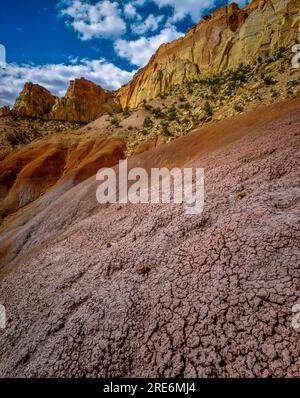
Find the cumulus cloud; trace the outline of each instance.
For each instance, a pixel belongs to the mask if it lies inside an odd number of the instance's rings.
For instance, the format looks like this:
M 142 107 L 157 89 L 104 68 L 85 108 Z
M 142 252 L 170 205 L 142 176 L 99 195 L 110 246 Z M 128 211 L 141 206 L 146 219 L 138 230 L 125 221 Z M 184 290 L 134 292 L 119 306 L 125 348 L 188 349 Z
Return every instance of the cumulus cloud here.
M 217 0 L 157 0 L 152 0 L 157 4 L 160 9 L 167 6 L 171 6 L 173 9 L 173 16 L 170 18 L 173 23 L 181 20 L 187 16 L 190 16 L 193 21 L 196 22 L 200 20 L 208 9 L 217 8 L 218 2 Z M 250 2 L 250 0 L 234 0 L 241 8 Z M 228 0 L 227 4 L 229 4 L 233 1 Z
M 217 1 L 215 0 L 160 0 L 152 0 L 157 4 L 159 8 L 164 8 L 162 7 L 170 6 L 173 8 L 174 12 L 172 17 L 172 21 L 175 22 L 179 21 L 189 15 L 193 21 L 197 22 L 203 15 L 206 10 L 215 6 L 216 6 Z
M 124 9 L 124 13 L 126 16 L 126 17 L 130 18 L 134 18 L 138 16 L 136 9 L 131 3 L 127 3 L 126 5 L 125 3 Z
M 161 23 L 164 18 L 164 16 L 160 15 L 159 16 L 155 16 L 151 13 L 145 20 L 140 23 L 135 23 L 132 27 L 132 33 L 136 34 L 137 35 L 142 35 L 148 32 L 154 32 L 159 29 L 159 24 Z
M 125 58 L 133 64 L 139 66 L 144 66 L 148 62 L 150 58 L 160 45 L 174 40 L 183 35 L 180 31 L 179 33 L 176 28 L 172 26 L 164 29 L 158 34 L 148 38 L 142 37 L 136 40 L 129 41 L 120 39 L 115 42 L 115 50 L 119 56 Z
M 133 76 L 134 72 L 125 71 L 110 63 L 106 62 L 102 59 L 98 60 L 93 60 L 81 59 L 78 63 L 74 63 L 75 59 L 71 59 L 69 64 L 30 65 L 18 65 L 14 63 L 8 64 L 6 69 L 0 71 L 1 86 L 0 87 L 0 106 L 7 105 L 13 106 L 16 97 L 22 89 L 24 84 L 28 81 L 39 84 L 47 88 L 53 94 L 59 96 L 64 96 L 70 79 L 84 77 L 107 89 L 113 90 L 128 82 Z
M 60 15 L 67 18 L 66 24 L 72 27 L 79 35 L 82 40 L 87 40 L 95 38 L 111 38 L 120 36 L 126 32 L 126 23 L 122 18 L 118 3 L 107 0 L 97 2 L 95 5 L 87 3 L 81 0 L 64 0 L 61 6 Z

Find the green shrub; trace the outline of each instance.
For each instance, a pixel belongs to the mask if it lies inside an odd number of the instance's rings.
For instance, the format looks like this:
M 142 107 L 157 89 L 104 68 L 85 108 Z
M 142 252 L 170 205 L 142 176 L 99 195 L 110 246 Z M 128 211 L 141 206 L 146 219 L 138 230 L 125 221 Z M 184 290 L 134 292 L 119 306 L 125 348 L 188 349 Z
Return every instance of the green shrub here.
M 127 106 L 126 106 L 123 111 L 123 116 L 125 117 L 129 117 L 131 113 L 130 108 Z
M 144 99 L 145 103 L 144 101 L 143 104 L 144 109 L 148 111 L 152 111 L 152 107 L 153 109 L 152 105 L 148 104 Z
M 162 121 L 161 124 L 161 130 L 164 135 L 170 135 L 169 128 L 169 122 L 167 121 Z
M 152 108 L 151 112 L 152 112 L 156 119 L 157 118 L 162 118 L 163 116 L 163 114 L 160 107 L 155 107 L 157 108 Z
M 262 75 L 262 79 L 265 85 L 269 86 L 275 84 L 276 82 L 272 76 L 270 75 Z
M 177 114 L 176 110 L 174 111 L 169 112 L 168 116 L 168 120 L 171 121 L 172 121 L 176 120 L 177 116 Z
M 26 132 L 17 130 L 15 131 L 11 132 L 6 136 L 7 140 L 13 148 L 19 145 L 23 145 L 27 144 L 40 137 L 41 135 L 40 131 L 34 130 L 28 131 Z
M 207 101 L 206 101 L 203 107 L 203 110 L 209 118 L 210 117 L 213 115 L 213 110 L 211 104 Z
M 238 104 L 234 104 L 234 110 L 238 112 L 243 112 L 244 109 L 242 105 Z
M 116 116 L 114 117 L 110 120 L 112 126 L 117 127 L 121 126 L 120 125 L 120 122 L 118 118 Z
M 151 127 L 153 126 L 153 122 L 149 116 L 146 116 L 143 123 L 143 127 L 146 128 Z

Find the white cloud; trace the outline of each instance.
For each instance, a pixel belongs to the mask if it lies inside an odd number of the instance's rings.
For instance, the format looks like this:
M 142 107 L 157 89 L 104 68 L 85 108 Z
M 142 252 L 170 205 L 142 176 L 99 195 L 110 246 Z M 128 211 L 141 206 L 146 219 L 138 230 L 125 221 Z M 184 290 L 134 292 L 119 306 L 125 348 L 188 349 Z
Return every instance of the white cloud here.
M 179 33 L 176 28 L 172 26 L 164 29 L 157 35 L 148 38 L 142 37 L 136 40 L 128 41 L 120 39 L 115 42 L 115 50 L 119 56 L 125 58 L 133 64 L 139 66 L 144 66 L 148 62 L 150 58 L 158 48 L 162 44 L 167 43 L 178 38 L 183 35 L 180 31 Z
M 48 89 L 53 95 L 64 96 L 70 79 L 83 77 L 96 83 L 107 89 L 114 90 L 126 83 L 132 78 L 135 71 L 129 72 L 121 69 L 114 65 L 103 60 L 93 60 L 81 59 L 78 64 L 74 64 L 74 59 L 70 60 L 71 64 L 27 65 L 7 64 L 7 68 L 0 71 L 1 86 L 0 87 L 0 106 L 7 105 L 12 106 L 17 96 L 22 89 L 25 82 L 37 83 Z
M 157 16 L 154 16 L 153 14 L 150 14 L 143 22 L 134 24 L 131 29 L 133 34 L 142 35 L 149 31 L 152 32 L 156 31 L 159 27 L 159 25 L 165 17 L 161 15 Z
M 118 3 L 107 0 L 97 2 L 94 6 L 81 0 L 64 0 L 62 9 L 60 11 L 60 15 L 67 18 L 66 24 L 72 27 L 79 35 L 82 40 L 88 40 L 94 38 L 106 38 L 119 37 L 126 32 L 126 24 L 122 18 Z
M 164 7 L 169 6 L 173 7 L 174 11 L 172 21 L 175 22 L 181 20 L 188 15 L 189 15 L 194 22 L 196 22 L 203 16 L 203 12 L 207 9 L 216 6 L 216 0 L 157 0 L 153 0 L 160 8 Z
M 190 16 L 194 22 L 198 22 L 203 16 L 208 9 L 217 8 L 217 0 L 152 0 L 157 4 L 160 9 L 167 6 L 171 6 L 174 11 L 173 15 L 170 20 L 174 23 L 179 21 L 186 17 L 186 16 Z M 242 7 L 249 3 L 250 0 L 234 0 L 240 7 Z M 228 0 L 227 5 L 233 2 Z
M 137 12 L 135 7 L 130 3 L 126 3 L 128 4 L 125 4 L 124 9 L 124 14 L 129 18 L 133 18 L 137 16 Z

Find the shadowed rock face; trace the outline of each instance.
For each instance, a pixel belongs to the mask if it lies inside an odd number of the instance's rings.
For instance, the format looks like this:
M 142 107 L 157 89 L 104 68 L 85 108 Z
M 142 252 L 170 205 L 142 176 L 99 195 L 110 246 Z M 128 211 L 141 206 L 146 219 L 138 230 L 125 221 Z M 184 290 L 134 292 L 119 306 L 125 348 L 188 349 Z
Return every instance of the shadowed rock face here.
M 123 107 L 128 106 L 134 107 L 146 100 L 154 98 L 160 93 L 165 91 L 172 85 L 204 77 L 206 73 L 219 72 L 235 67 L 241 63 L 250 63 L 256 60 L 259 56 L 263 57 L 281 47 L 291 47 L 300 40 L 300 29 L 299 25 L 300 15 L 299 0 L 254 0 L 241 10 L 236 4 L 231 4 L 228 8 L 222 7 L 203 19 L 191 29 L 187 33 L 184 37 L 170 43 L 162 45 L 144 68 L 140 69 L 129 83 L 118 90 L 117 95 Z
M 16 101 L 13 111 L 14 114 L 23 117 L 42 118 L 45 114 L 49 113 L 57 98 L 51 94 L 48 90 L 41 86 L 37 84 L 30 83 L 26 83 L 22 91 Z
M 299 164 L 300 98 L 292 101 L 235 118 L 195 132 L 169 145 L 164 145 L 131 159 L 130 167 L 141 166 L 148 169 L 152 166 L 205 167 L 206 184 L 205 207 L 202 215 L 186 216 L 183 206 L 175 205 L 97 205 L 95 197 L 97 183 L 94 177 L 75 187 L 46 208 L 30 222 L 0 241 L 0 254 L 7 250 L 15 258 L 6 264 L 0 287 L 1 303 L 7 307 L 8 327 L 0 333 L 0 376 L 76 377 L 89 376 L 111 377 L 154 376 L 173 377 L 178 376 L 205 377 L 299 376 L 300 362 L 299 333 L 291 327 L 293 304 L 300 303 L 299 282 Z

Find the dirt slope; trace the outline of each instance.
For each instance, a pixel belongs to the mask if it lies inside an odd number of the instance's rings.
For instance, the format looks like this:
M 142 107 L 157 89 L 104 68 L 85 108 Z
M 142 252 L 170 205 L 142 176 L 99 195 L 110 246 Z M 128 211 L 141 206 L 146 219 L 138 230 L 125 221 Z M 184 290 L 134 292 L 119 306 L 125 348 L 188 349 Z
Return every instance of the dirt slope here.
M 54 201 L 50 200 L 33 220 L 2 238 L 0 245 L 4 266 L 0 289 L 0 301 L 7 307 L 8 327 L 0 333 L 0 376 L 111 376 L 209 376 L 300 376 L 300 352 L 299 333 L 291 327 L 292 305 L 300 303 L 299 280 L 300 274 L 299 257 L 299 172 L 300 98 L 237 117 L 197 131 L 168 145 L 164 145 L 130 160 L 132 166 L 202 166 L 206 172 L 206 201 L 204 213 L 198 216 L 187 216 L 182 205 L 115 205 L 99 206 L 95 199 L 96 182 L 93 176 Z

